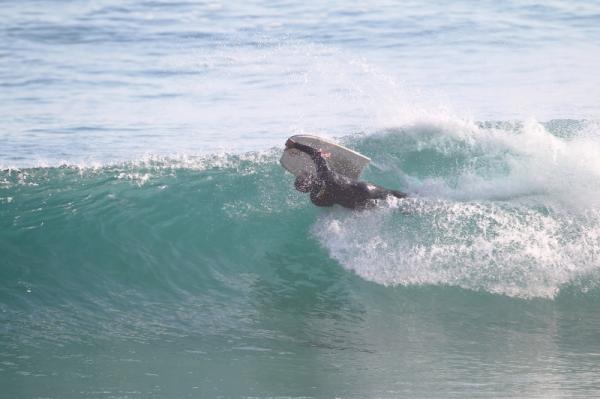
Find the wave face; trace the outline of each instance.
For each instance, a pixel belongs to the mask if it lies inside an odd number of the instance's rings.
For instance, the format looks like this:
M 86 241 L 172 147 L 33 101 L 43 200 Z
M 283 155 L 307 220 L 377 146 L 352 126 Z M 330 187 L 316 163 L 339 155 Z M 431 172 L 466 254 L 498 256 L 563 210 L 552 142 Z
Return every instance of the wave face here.
M 402 129 L 383 131 L 375 135 L 347 137 L 342 141 L 375 159 L 364 178 L 384 185 L 409 191 L 413 198 L 400 201 L 392 200 L 371 211 L 353 212 L 337 207 L 325 210 L 314 209 L 302 195 L 293 191 L 290 178 L 278 164 L 279 151 L 173 159 L 152 159 L 116 165 L 83 168 L 71 166 L 4 171 L 0 174 L 4 264 L 2 269 L 5 293 L 14 289 L 66 291 L 106 294 L 102 289 L 138 285 L 163 293 L 185 292 L 213 284 L 213 273 L 260 271 L 265 262 L 261 257 L 295 243 L 298 254 L 327 251 L 340 265 L 366 279 L 385 285 L 434 285 L 453 286 L 524 298 L 553 298 L 565 287 L 578 286 L 581 291 L 595 287 L 600 247 L 600 161 L 596 156 L 600 151 L 595 125 L 573 121 L 554 121 L 545 126 L 534 121 L 523 123 L 483 123 L 432 120 Z
M 366 180 L 411 192 L 411 199 L 384 202 L 374 209 L 355 213 L 341 208 L 319 209 L 310 204 L 307 197 L 293 190 L 292 179 L 278 164 L 280 149 L 240 155 L 229 154 L 182 158 L 152 158 L 135 162 L 94 167 L 69 166 L 5 170 L 0 173 L 0 317 L 2 321 L 3 371 L 15 373 L 9 391 L 19 397 L 29 382 L 35 394 L 49 381 L 79 388 L 78 392 L 93 396 L 113 380 L 96 375 L 99 369 L 126 374 L 141 393 L 157 393 L 128 373 L 141 372 L 127 363 L 141 361 L 148 379 L 158 373 L 182 375 L 199 366 L 205 394 L 239 395 L 255 383 L 257 396 L 302 395 L 315 376 L 297 377 L 288 367 L 301 356 L 347 349 L 348 365 L 365 360 L 398 331 L 413 340 L 410 325 L 468 345 L 462 330 L 437 314 L 439 306 L 449 306 L 464 316 L 479 314 L 486 325 L 489 312 L 509 323 L 523 323 L 533 311 L 543 327 L 557 322 L 553 312 L 584 312 L 587 323 L 599 323 L 584 309 L 596 307 L 600 277 L 600 190 L 598 126 L 579 121 L 508 123 L 429 119 L 375 134 L 344 137 L 343 142 L 375 160 L 365 173 Z M 243 374 L 247 367 L 265 370 L 266 375 L 245 374 L 239 385 L 210 384 L 232 368 Z M 360 378 L 343 392 L 355 394 L 386 391 L 359 387 Z M 274 374 L 291 384 L 285 389 L 275 389 L 269 376 Z M 389 386 L 394 373 L 379 374 L 381 387 Z M 371 323 L 389 323 L 377 335 Z M 105 391 L 126 398 L 128 390 Z M 55 361 L 63 374 L 51 377 Z M 431 358 L 450 353 L 438 347 Z M 552 333 L 542 341 L 552 348 Z M 269 355 L 284 359 L 268 364 Z

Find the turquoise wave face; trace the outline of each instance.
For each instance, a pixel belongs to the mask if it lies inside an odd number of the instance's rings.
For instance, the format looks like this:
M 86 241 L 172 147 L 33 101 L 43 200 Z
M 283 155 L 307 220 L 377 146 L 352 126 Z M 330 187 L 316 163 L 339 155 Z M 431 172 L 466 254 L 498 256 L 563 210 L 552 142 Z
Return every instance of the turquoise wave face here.
M 317 213 L 290 189 L 290 179 L 276 163 L 276 153 L 262 155 L 228 156 L 182 161 L 157 161 L 93 169 L 63 168 L 44 168 L 2 172 L 1 245 L 4 266 L 0 270 L 2 305 L 11 320 L 23 311 L 32 312 L 31 326 L 58 319 L 63 326 L 57 334 L 42 334 L 37 328 L 25 329 L 24 334 L 47 340 L 81 339 L 80 330 L 95 336 L 127 334 L 132 329 L 148 332 L 148 320 L 169 318 L 169 312 L 182 310 L 184 306 L 200 306 L 217 319 L 225 319 L 252 310 L 235 299 L 256 276 L 270 276 L 278 262 L 288 265 L 319 260 L 329 264 L 319 274 L 336 268 L 307 232 Z M 214 329 L 212 318 L 206 315 L 200 320 L 182 320 L 167 328 L 189 328 Z

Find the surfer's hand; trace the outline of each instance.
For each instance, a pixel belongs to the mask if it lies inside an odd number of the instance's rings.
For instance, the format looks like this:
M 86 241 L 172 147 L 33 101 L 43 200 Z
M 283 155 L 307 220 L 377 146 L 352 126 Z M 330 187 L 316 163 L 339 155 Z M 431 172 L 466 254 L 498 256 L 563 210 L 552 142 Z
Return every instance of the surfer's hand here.
M 289 138 L 288 138 L 285 144 L 286 148 L 290 148 L 294 147 L 296 143 L 293 139 Z
M 331 153 L 323 150 L 321 149 L 319 149 L 318 152 L 318 154 L 322 157 L 326 159 L 330 158 Z

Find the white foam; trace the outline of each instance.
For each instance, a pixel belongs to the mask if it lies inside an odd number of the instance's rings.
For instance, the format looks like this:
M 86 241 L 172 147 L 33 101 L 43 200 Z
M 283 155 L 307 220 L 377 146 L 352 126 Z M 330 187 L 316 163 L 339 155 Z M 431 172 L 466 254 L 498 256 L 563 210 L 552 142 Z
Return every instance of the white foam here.
M 345 268 L 354 272 L 364 279 L 385 285 L 420 285 L 425 284 L 454 286 L 525 298 L 538 297 L 553 298 L 563 286 L 600 269 L 597 259 L 600 252 L 600 213 L 592 212 L 582 218 L 559 214 L 545 214 L 523 206 L 485 202 L 460 202 L 410 199 L 367 212 L 348 212 L 340 209 L 322 215 L 313 228 L 313 232 L 328 251 Z
M 449 160 L 455 159 L 463 165 L 435 171 L 424 177 L 404 179 L 410 183 L 409 190 L 420 197 L 388 204 L 380 209 L 360 213 L 338 210 L 323 215 L 312 231 L 322 244 L 341 265 L 368 280 L 387 285 L 431 284 L 456 286 L 525 298 L 537 297 L 554 298 L 563 287 L 575 284 L 589 286 L 585 276 L 600 275 L 600 176 L 600 137 L 597 125 L 591 124 L 563 139 L 552 134 L 535 120 L 495 127 L 485 127 L 457 118 L 444 120 L 435 117 L 368 140 L 382 140 L 382 144 L 395 143 L 401 135 L 407 148 L 386 148 L 400 153 L 399 159 L 409 152 L 428 150 Z

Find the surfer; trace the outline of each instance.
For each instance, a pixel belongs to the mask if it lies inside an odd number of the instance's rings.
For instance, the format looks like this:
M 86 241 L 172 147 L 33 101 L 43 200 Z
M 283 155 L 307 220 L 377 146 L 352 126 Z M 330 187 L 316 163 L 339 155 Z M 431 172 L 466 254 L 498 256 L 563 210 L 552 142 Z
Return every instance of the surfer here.
M 316 165 L 316 176 L 307 172 L 299 175 L 294 182 L 296 190 L 305 193 L 310 193 L 310 198 L 314 205 L 323 207 L 337 204 L 352 209 L 365 209 L 375 205 L 375 200 L 384 199 L 390 196 L 398 198 L 404 198 L 408 195 L 399 191 L 386 189 L 367 182 L 351 179 L 332 170 L 328 164 L 329 153 L 297 142 L 290 138 L 285 143 L 286 148 L 293 148 L 308 154 Z

